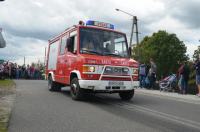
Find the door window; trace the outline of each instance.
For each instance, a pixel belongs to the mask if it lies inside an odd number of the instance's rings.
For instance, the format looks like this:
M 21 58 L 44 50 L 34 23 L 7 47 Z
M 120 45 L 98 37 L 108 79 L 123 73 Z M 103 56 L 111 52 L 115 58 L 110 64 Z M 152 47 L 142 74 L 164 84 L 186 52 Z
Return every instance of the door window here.
M 67 40 L 67 36 L 63 36 L 65 37 L 62 37 L 60 47 L 60 55 L 63 55 L 65 52 L 66 44 Z
M 70 43 L 68 47 L 68 51 L 74 53 L 77 51 L 77 31 L 74 31 L 70 33 Z

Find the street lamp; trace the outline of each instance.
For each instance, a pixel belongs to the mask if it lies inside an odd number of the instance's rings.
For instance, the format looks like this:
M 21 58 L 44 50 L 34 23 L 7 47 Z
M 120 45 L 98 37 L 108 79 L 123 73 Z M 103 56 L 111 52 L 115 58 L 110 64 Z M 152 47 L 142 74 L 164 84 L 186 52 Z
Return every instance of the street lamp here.
M 135 16 L 131 14 L 122 10 L 118 9 L 116 9 L 116 11 L 120 11 L 124 13 L 129 15 L 130 16 L 134 17 Z
M 132 26 L 131 31 L 130 44 L 130 48 L 132 45 L 132 40 L 133 36 L 134 24 L 136 25 L 136 40 L 137 44 L 139 44 L 138 33 L 137 20 L 137 16 L 135 16 L 129 13 L 119 9 L 114 9 L 117 11 L 123 12 L 124 13 L 132 17 L 133 17 Z

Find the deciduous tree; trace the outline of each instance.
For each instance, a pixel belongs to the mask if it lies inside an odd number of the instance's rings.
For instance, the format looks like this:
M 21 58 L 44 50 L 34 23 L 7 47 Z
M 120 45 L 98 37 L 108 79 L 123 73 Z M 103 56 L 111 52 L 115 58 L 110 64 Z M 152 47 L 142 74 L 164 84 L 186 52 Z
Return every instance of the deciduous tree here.
M 139 61 L 139 62 L 148 64 L 151 57 L 154 60 L 157 66 L 157 75 L 160 79 L 160 77 L 169 75 L 171 73 L 176 73 L 179 66 L 179 62 L 187 61 L 188 60 L 188 56 L 186 54 L 186 47 L 182 40 L 181 42 L 176 35 L 177 34 L 172 34 L 168 33 L 165 31 L 158 31 L 157 33 L 153 33 L 153 35 L 144 37 L 140 44 L 133 48 L 133 58 L 134 58 Z

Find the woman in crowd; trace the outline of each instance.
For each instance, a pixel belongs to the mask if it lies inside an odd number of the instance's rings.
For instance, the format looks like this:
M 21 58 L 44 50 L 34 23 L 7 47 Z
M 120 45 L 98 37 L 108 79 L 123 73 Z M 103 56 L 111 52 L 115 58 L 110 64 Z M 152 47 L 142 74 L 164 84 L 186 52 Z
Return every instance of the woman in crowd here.
M 200 57 L 199 55 L 199 59 L 195 62 L 194 67 L 196 71 L 196 84 L 198 88 L 198 91 L 197 96 L 199 96 L 200 98 Z

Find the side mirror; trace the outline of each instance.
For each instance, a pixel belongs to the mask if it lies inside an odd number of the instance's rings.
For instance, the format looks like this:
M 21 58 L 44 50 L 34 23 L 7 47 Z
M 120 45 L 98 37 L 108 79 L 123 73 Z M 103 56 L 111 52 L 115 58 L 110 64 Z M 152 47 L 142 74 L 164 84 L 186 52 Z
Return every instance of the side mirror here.
M 77 54 L 77 50 L 76 50 L 72 52 L 75 54 Z
M 71 45 L 72 47 L 71 42 L 72 42 L 71 38 L 67 38 L 66 47 L 68 51 L 71 51 Z
M 128 49 L 130 57 L 131 57 L 132 54 L 132 50 L 130 46 Z
M 2 32 L 2 29 L 0 27 L 0 48 L 2 48 L 6 47 L 6 43 L 1 32 Z

